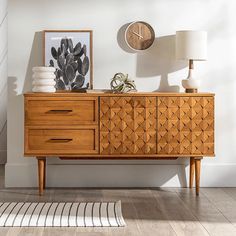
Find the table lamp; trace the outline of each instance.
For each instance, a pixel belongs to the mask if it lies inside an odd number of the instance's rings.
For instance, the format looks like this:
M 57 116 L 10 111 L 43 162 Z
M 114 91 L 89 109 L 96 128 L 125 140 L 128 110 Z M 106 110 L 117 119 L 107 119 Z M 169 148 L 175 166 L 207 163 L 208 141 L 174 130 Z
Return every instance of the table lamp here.
M 189 73 L 187 79 L 182 80 L 182 85 L 185 89 L 186 94 L 187 93 L 197 93 L 200 86 L 200 80 L 198 79 L 193 78 L 194 61 L 203 61 L 207 59 L 207 32 L 205 31 L 197 31 L 188 30 L 184 31 L 177 31 L 176 34 L 176 59 L 181 60 L 188 60 L 189 62 Z

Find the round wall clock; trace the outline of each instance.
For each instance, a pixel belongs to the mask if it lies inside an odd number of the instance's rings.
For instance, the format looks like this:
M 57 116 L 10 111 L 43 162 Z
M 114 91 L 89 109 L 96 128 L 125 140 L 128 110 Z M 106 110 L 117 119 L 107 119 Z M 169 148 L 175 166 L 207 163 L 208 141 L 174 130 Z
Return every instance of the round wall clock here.
M 155 33 L 153 29 L 148 23 L 140 21 L 135 21 L 137 22 L 134 22 L 129 25 L 128 26 L 125 32 L 125 38 L 126 42 L 131 49 L 136 50 L 144 50 L 149 48 L 153 43 L 155 39 Z

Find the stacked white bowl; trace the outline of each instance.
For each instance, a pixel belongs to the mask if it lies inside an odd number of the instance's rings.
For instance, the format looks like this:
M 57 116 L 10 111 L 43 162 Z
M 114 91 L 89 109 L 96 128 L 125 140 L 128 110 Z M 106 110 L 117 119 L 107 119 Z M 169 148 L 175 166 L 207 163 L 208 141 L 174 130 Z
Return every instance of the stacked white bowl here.
M 33 70 L 33 78 L 32 76 L 33 81 L 32 83 L 33 87 L 32 91 L 35 92 L 55 92 L 56 90 L 55 86 L 56 84 L 56 80 L 55 82 L 56 77 L 55 72 L 55 68 L 51 67 L 35 67 L 31 70 Z

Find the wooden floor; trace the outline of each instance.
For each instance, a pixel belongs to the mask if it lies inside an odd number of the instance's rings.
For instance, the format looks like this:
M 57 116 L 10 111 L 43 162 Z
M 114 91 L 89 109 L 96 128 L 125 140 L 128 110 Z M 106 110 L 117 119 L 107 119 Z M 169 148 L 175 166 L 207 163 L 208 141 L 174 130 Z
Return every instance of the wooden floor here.
M 148 236 L 170 236 L 174 235 L 201 236 L 209 235 L 218 236 L 236 236 L 236 188 L 202 188 L 199 197 L 196 197 L 194 189 L 180 188 L 131 189 L 47 189 L 43 197 L 39 197 L 36 189 L 4 189 L 4 175 L 3 167 L 0 167 L 0 201 L 66 201 L 70 202 L 81 201 L 110 201 L 121 200 L 123 213 L 127 226 L 123 228 L 0 228 L 0 235 L 16 236 L 35 235 L 62 236 L 85 235 L 94 236 L 107 235 L 137 236 L 141 235 Z

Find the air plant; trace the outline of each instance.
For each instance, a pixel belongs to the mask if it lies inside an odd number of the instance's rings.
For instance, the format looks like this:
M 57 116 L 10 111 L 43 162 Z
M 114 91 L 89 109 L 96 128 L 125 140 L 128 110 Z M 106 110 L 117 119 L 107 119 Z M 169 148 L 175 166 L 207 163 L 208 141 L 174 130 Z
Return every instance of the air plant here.
M 137 91 L 133 80 L 130 80 L 128 75 L 129 74 L 125 75 L 122 73 L 116 73 L 112 79 L 110 83 L 111 88 L 114 92 L 123 93 L 133 91 Z
M 52 57 L 56 60 L 57 64 L 56 70 L 55 75 L 56 73 L 56 90 L 78 90 L 82 91 L 87 89 L 90 86 L 88 82 L 85 87 L 83 87 L 85 82 L 85 77 L 89 70 L 90 63 L 89 58 L 87 55 L 87 50 L 86 45 L 83 45 L 79 42 L 74 46 L 71 38 L 62 38 L 58 50 L 54 47 L 51 48 L 51 53 Z M 54 59 L 49 62 L 51 67 L 55 67 Z

